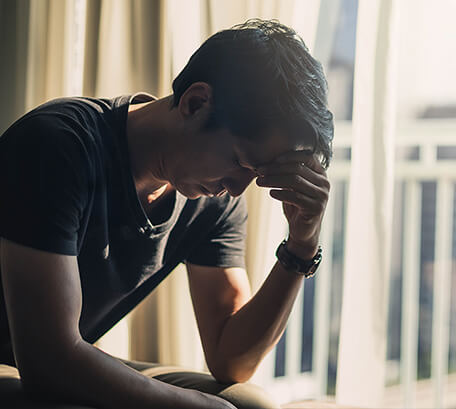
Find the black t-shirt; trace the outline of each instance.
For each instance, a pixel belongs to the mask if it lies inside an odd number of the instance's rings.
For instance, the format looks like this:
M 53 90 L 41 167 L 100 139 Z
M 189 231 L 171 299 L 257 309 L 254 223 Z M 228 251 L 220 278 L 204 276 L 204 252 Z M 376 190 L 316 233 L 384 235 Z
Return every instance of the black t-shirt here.
M 145 93 L 132 96 L 123 96 L 112 99 L 76 98 L 60 98 L 41 105 L 14 123 L 0 138 L 0 236 L 23 245 L 55 253 L 77 256 L 83 297 L 83 305 L 79 326 L 83 339 L 93 343 L 132 309 L 149 293 L 182 261 L 201 265 L 227 267 L 244 266 L 244 247 L 246 219 L 246 207 L 244 199 L 225 196 L 189 200 L 177 192 L 172 192 L 166 208 L 158 206 L 160 224 L 153 225 L 144 212 L 137 195 L 129 161 L 126 133 L 126 123 L 129 104 L 147 101 L 153 98 Z M 0 362 L 13 363 L 10 337 L 2 290 L 0 296 Z

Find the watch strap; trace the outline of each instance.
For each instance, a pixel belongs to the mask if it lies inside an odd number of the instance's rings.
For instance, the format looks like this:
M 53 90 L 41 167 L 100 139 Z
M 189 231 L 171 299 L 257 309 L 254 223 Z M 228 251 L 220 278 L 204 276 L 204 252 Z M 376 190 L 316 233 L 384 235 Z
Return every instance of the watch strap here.
M 303 275 L 307 278 L 313 277 L 322 259 L 322 247 L 318 245 L 318 249 L 316 255 L 312 259 L 308 260 L 304 260 L 296 256 L 288 250 L 286 246 L 288 240 L 283 240 L 277 249 L 276 254 L 279 261 L 286 270 L 299 274 Z

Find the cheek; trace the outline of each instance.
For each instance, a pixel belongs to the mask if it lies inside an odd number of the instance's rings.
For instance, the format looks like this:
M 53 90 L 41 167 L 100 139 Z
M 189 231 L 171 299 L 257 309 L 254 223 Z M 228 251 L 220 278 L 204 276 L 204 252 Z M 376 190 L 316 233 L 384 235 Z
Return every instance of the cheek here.
M 196 177 L 201 180 L 212 181 L 218 180 L 224 177 L 228 174 L 233 171 L 234 167 L 233 161 L 213 156 L 208 156 L 203 159 L 197 164 L 198 168 L 195 173 Z

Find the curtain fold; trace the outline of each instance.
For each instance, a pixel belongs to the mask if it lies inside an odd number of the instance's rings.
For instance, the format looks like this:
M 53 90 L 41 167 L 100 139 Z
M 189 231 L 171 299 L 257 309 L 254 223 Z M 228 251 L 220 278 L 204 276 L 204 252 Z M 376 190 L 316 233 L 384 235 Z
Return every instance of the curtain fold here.
M 21 116 L 25 111 L 26 77 L 27 71 L 28 37 L 28 25 L 30 10 L 30 4 L 29 0 L 19 0 L 15 2 L 0 0 L 0 62 L 0 88 L 2 91 L 2 97 L 0 101 L 1 116 L 0 117 L 0 134 L 4 132 L 14 120 Z
M 394 169 L 394 143 L 396 70 L 397 18 L 397 3 L 392 0 L 378 0 L 359 3 L 354 87 L 352 161 L 348 203 L 343 297 L 336 395 L 337 403 L 366 407 L 381 407 L 385 376 L 388 292 L 393 201 Z
M 160 14 L 164 3 L 159 0 L 137 0 L 133 1 L 113 0 L 96 0 L 87 2 L 87 19 L 85 55 L 85 94 L 100 97 L 111 97 L 123 94 L 132 93 L 143 90 L 157 95 L 159 86 L 160 70 L 160 60 L 159 49 L 162 38 L 162 24 L 160 20 Z
M 0 34 L 2 39 L 8 39 L 1 42 L 0 47 L 0 58 L 2 62 L 0 69 L 0 84 L 4 97 L 0 104 L 2 111 L 0 126 L 0 134 L 15 120 L 34 107 L 50 99 L 82 92 L 76 85 L 82 80 L 82 72 L 78 72 L 80 57 L 73 52 L 78 45 L 79 35 L 84 28 L 74 23 L 77 19 L 76 13 L 80 10 L 83 3 L 77 0 L 19 0 L 15 2 L 9 1 L 1 1 L 0 6 L 2 11 L 0 15 Z

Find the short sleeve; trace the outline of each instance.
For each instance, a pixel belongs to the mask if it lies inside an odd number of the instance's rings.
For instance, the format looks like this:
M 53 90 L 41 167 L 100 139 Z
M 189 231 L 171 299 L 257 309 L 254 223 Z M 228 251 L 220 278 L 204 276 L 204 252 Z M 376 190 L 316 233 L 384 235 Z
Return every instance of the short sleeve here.
M 18 243 L 46 251 L 69 255 L 77 255 L 78 234 L 81 226 L 81 219 L 88 202 L 88 157 L 87 152 L 77 134 L 55 117 L 43 115 L 26 118 L 13 125 L 0 139 L 0 189 L 1 193 L 0 206 L 0 236 Z
M 226 267 L 240 267 L 245 268 L 245 247 L 247 216 L 247 208 L 245 198 L 241 196 L 238 198 L 232 198 L 228 206 L 219 221 L 209 233 L 193 251 L 189 256 L 186 261 L 195 264 L 207 266 Z

